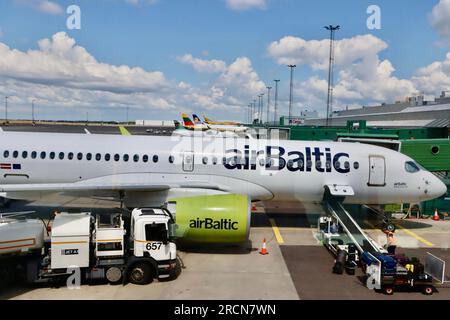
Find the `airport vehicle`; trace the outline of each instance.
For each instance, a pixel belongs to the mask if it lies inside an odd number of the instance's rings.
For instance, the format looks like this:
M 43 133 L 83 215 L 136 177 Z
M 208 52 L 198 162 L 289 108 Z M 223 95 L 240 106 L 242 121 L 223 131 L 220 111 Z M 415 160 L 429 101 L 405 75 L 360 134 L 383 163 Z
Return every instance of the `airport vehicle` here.
M 245 127 L 236 125 L 224 124 L 216 124 L 210 123 L 204 124 L 200 118 L 197 115 L 193 114 L 193 117 L 195 126 L 206 126 L 213 130 L 216 130 L 224 132 L 229 132 L 240 133 L 247 132 L 249 128 Z
M 424 295 L 432 295 L 435 290 L 433 283 L 433 277 L 429 274 L 425 272 L 425 266 L 416 258 L 409 258 L 404 255 L 386 254 L 372 254 L 365 252 L 361 255 L 361 260 L 365 266 L 365 269 L 371 266 L 377 268 L 378 278 L 382 292 L 388 295 L 392 295 L 396 289 L 400 288 L 413 290 L 414 289 L 420 289 Z
M 116 206 L 122 204 L 127 208 L 152 207 L 162 207 L 175 199 L 192 199 L 189 205 L 177 210 L 177 214 L 185 215 L 188 220 L 195 220 L 192 225 L 205 230 L 205 223 L 196 223 L 198 216 L 196 211 L 188 208 L 197 207 L 205 213 L 203 219 L 242 221 L 238 226 L 239 232 L 246 233 L 251 211 L 247 201 L 273 201 L 322 202 L 326 191 L 333 197 L 343 197 L 342 203 L 365 204 L 381 204 L 418 202 L 439 197 L 446 192 L 446 186 L 435 176 L 418 165 L 410 158 L 395 151 L 371 145 L 322 141 L 298 141 L 228 138 L 218 138 L 189 136 L 184 137 L 97 135 L 46 133 L 2 132 L 0 142 L 0 195 L 13 199 L 25 199 L 34 203 L 59 204 L 75 207 Z M 216 196 L 226 196 L 219 211 L 216 207 Z M 235 200 L 234 196 L 243 198 L 238 211 L 234 209 Z M 228 232 L 230 242 L 235 238 L 235 234 Z
M 79 213 L 75 214 L 63 213 L 57 214 L 51 222 L 51 232 L 49 240 L 45 239 L 45 225 L 39 220 L 29 220 L 5 219 L 0 225 L 0 273 L 5 277 L 12 277 L 17 270 L 22 270 L 24 276 L 29 283 L 49 282 L 68 278 L 77 268 L 86 280 L 106 279 L 111 283 L 118 283 L 126 281 L 141 285 L 150 283 L 154 278 L 162 279 L 174 277 L 177 271 L 176 246 L 172 239 L 170 231 L 174 222 L 170 212 L 165 209 L 154 209 L 135 209 L 131 214 L 131 225 L 126 229 L 124 220 L 121 214 L 113 214 L 95 217 L 89 213 Z

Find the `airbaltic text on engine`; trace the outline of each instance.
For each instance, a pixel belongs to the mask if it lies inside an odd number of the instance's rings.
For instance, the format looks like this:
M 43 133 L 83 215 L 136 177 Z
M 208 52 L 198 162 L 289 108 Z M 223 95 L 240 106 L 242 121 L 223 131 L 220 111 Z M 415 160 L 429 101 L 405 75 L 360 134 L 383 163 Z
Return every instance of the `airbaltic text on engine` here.
M 216 220 L 209 218 L 202 219 L 198 218 L 190 220 L 190 228 L 197 229 L 199 229 L 203 228 L 209 230 L 207 229 L 222 230 L 238 230 L 238 222 L 234 222 L 230 219 L 224 219 Z
M 244 151 L 233 149 L 226 150 L 226 157 L 224 165 L 226 169 L 233 170 L 257 170 L 257 158 L 264 156 L 266 160 L 261 166 L 265 166 L 266 170 L 280 171 L 286 169 L 292 172 L 301 171 L 311 172 L 314 164 L 316 172 L 332 172 L 333 167 L 337 172 L 345 174 L 350 172 L 349 154 L 345 153 L 338 153 L 333 156 L 330 148 L 325 148 L 325 151 L 317 147 L 305 147 L 305 152 L 297 151 L 291 151 L 287 153 L 284 147 L 267 146 L 265 150 L 255 151 L 257 150 L 250 150 L 250 146 L 246 145 Z M 346 163 L 342 166 L 340 161 L 344 159 Z M 325 162 L 321 160 L 325 157 Z M 276 164 L 274 160 L 278 160 Z M 315 161 L 313 162 L 313 156 Z

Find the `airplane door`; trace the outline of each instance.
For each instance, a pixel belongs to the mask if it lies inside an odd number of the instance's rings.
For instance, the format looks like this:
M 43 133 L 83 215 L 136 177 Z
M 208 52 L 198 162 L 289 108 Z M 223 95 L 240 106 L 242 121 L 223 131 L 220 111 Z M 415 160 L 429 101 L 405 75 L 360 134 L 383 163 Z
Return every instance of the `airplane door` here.
M 369 175 L 369 181 L 368 185 L 371 186 L 385 186 L 385 173 L 386 175 L 385 161 L 384 157 L 378 156 L 370 156 L 369 159 L 370 166 Z
M 183 171 L 188 172 L 192 172 L 194 169 L 194 156 L 193 152 L 185 152 L 183 155 Z

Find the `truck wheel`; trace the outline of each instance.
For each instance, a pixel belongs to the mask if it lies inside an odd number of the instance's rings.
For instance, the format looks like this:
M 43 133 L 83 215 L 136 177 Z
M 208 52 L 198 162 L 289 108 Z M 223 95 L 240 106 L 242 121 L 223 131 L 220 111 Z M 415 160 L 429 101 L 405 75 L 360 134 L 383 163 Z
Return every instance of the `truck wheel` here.
M 428 295 L 432 295 L 434 290 L 432 286 L 424 286 L 422 292 L 424 293 L 422 294 Z
M 140 263 L 136 263 L 131 269 L 130 273 L 129 274 L 129 278 L 131 283 L 139 285 L 145 285 L 151 283 L 153 280 L 153 272 L 152 267 L 149 263 L 145 263 L 141 262 Z
M 390 286 L 385 287 L 383 288 L 383 292 L 387 295 L 393 295 L 394 291 L 394 288 Z

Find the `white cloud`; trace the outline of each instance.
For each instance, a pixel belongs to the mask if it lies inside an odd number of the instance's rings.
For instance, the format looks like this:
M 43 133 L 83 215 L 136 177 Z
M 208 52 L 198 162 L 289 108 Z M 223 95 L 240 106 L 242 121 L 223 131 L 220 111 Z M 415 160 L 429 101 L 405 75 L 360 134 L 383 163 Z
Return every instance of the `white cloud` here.
M 37 98 L 40 114 L 48 114 L 47 118 L 58 117 L 66 119 L 75 114 L 78 119 L 83 119 L 87 115 L 102 114 L 104 119 L 123 119 L 123 106 L 129 106 L 131 111 L 151 114 L 157 118 L 166 118 L 171 115 L 176 118 L 181 110 L 200 112 L 206 109 L 214 109 L 220 114 L 241 116 L 241 105 L 265 88 L 264 85 L 253 68 L 250 60 L 245 57 L 238 58 L 228 66 L 224 62 L 217 64 L 220 74 L 211 82 L 195 87 L 184 81 L 175 82 L 166 79 L 161 71 L 150 71 L 137 67 L 112 65 L 99 61 L 64 32 L 60 32 L 47 39 L 39 40 L 37 49 L 23 51 L 11 48 L 0 42 L 0 91 L 11 97 L 11 112 L 21 113 L 28 117 L 31 101 Z M 164 109 L 164 117 L 160 114 Z
M 227 7 L 233 10 L 239 11 L 243 11 L 251 9 L 265 9 L 267 6 L 267 1 L 265 0 L 226 0 Z
M 40 1 L 38 5 L 39 10 L 46 13 L 56 15 L 62 14 L 64 12 L 61 6 L 55 2 L 44 0 L 45 1 Z
M 226 70 L 226 65 L 224 61 L 218 60 L 205 60 L 197 58 L 195 58 L 190 54 L 186 54 L 180 57 L 177 57 L 177 60 L 183 63 L 191 65 L 196 71 L 201 72 L 211 73 L 222 72 Z
M 361 35 L 336 41 L 335 56 L 335 70 L 334 103 L 336 108 L 343 108 L 347 105 L 353 105 L 357 103 L 361 105 L 394 101 L 403 98 L 417 91 L 415 85 L 411 80 L 398 78 L 394 76 L 395 69 L 389 60 L 381 60 L 378 54 L 389 46 L 383 41 L 372 35 Z M 328 88 L 327 74 L 329 59 L 329 39 L 308 41 L 297 37 L 288 36 L 268 45 L 268 53 L 278 64 L 295 64 L 308 67 L 317 73 L 306 80 L 296 85 L 295 97 L 299 107 L 306 107 L 325 113 Z
M 126 2 L 133 5 L 138 5 L 142 3 L 146 3 L 152 5 L 156 4 L 160 1 L 158 0 L 125 0 L 125 2 Z
M 30 6 L 35 9 L 41 12 L 53 15 L 60 15 L 64 13 L 64 10 L 61 5 L 60 5 L 54 1 L 44 0 L 14 0 L 18 3 L 24 5 Z
M 427 66 L 419 69 L 416 74 L 412 79 L 416 84 L 420 91 L 426 94 L 434 95 L 441 91 L 446 91 L 450 90 L 450 51 L 446 56 L 446 58 L 442 61 L 438 61 L 434 62 Z
M 162 72 L 150 72 L 137 67 L 133 68 L 126 66 L 115 66 L 99 62 L 82 47 L 76 45 L 75 40 L 71 38 L 64 32 L 59 32 L 50 39 L 39 40 L 39 50 L 30 50 L 26 52 L 11 49 L 4 44 L 0 43 L 0 75 L 21 81 L 80 89 L 88 89 L 120 93 L 135 92 L 151 92 L 162 88 L 166 81 Z
M 269 56 L 275 59 L 277 63 L 287 65 L 287 64 L 308 65 L 315 69 L 319 69 L 324 70 L 328 68 L 329 56 L 329 39 L 317 40 L 305 40 L 301 38 L 290 36 L 286 36 L 279 40 L 271 43 L 267 50 Z M 386 43 L 373 35 L 368 34 L 353 37 L 353 38 L 339 40 L 335 41 L 335 58 L 336 65 L 345 67 L 360 59 L 362 59 L 369 55 L 377 54 L 388 47 Z
M 450 0 L 440 0 L 438 4 L 433 8 L 431 13 L 429 16 L 430 21 L 433 27 L 437 30 L 441 37 L 446 39 L 450 39 Z

